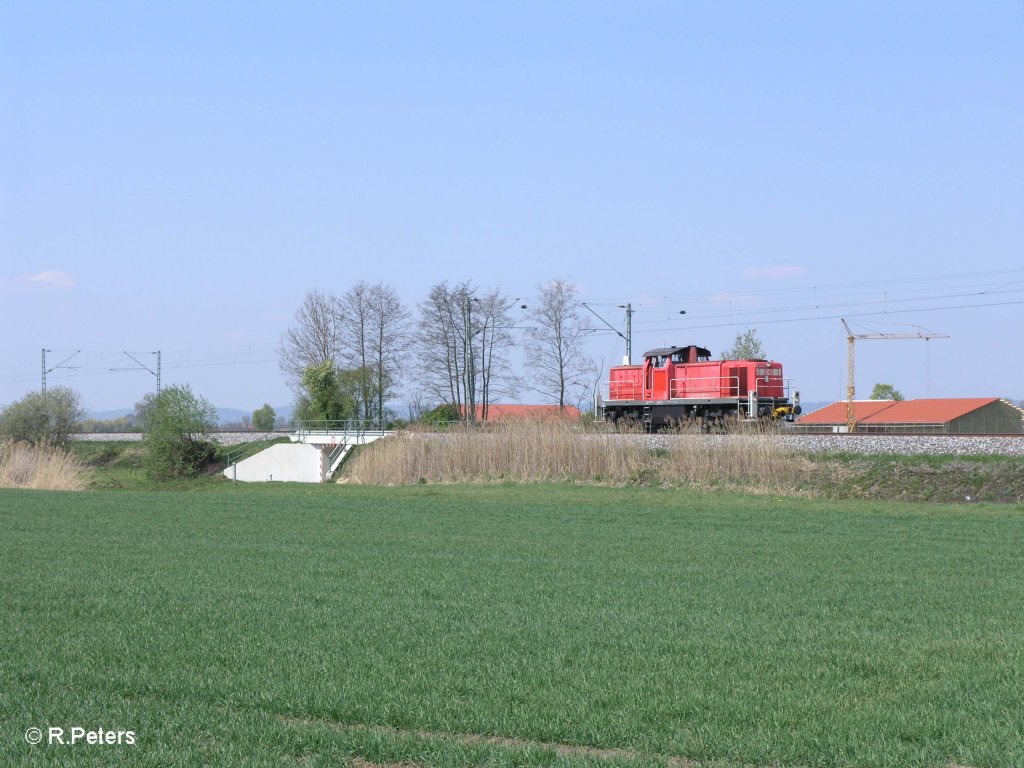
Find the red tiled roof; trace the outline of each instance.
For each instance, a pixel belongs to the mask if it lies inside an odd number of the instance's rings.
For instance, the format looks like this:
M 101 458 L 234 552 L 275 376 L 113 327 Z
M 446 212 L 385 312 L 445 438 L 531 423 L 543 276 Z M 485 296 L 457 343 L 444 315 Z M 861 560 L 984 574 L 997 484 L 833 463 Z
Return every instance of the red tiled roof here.
M 868 423 L 947 423 L 999 400 L 993 397 L 986 398 L 918 399 L 894 403 L 891 409 L 864 419 Z
M 810 425 L 819 424 L 825 425 L 838 424 L 847 424 L 847 401 L 840 401 L 800 417 L 797 423 Z M 872 401 L 854 401 L 855 420 L 859 422 L 892 406 L 895 401 Z
M 557 405 L 492 404 L 488 405 L 487 420 L 492 421 L 515 419 L 527 419 L 542 420 L 560 418 L 574 419 L 580 417 L 580 410 L 574 406 L 568 405 L 561 412 Z M 476 417 L 478 421 L 483 419 L 483 405 L 475 405 Z
M 999 400 L 992 398 L 948 398 L 918 399 L 906 401 L 855 401 L 855 418 L 858 423 L 874 424 L 925 423 L 947 423 Z M 798 419 L 799 424 L 846 424 L 846 401 L 840 401 Z

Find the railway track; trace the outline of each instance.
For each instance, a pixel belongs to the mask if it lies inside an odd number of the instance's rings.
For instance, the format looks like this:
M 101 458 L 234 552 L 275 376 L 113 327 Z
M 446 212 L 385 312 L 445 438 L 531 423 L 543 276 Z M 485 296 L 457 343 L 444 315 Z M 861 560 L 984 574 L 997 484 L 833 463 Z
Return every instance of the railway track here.
M 753 440 L 776 441 L 781 448 L 812 453 L 836 453 L 880 455 L 923 455 L 968 456 L 998 455 L 1024 457 L 1024 435 L 946 435 L 924 434 L 846 434 L 783 433 L 762 435 L 622 435 L 628 437 L 647 439 L 652 448 L 668 447 L 668 441 L 682 439 L 696 439 L 708 441 Z
M 644 441 L 653 448 L 666 448 L 671 440 L 692 439 L 712 442 L 735 440 L 774 440 L 787 449 L 817 453 L 833 453 L 972 456 L 989 455 L 1024 456 L 1024 434 L 982 435 L 948 435 L 901 433 L 897 434 L 835 433 L 805 433 L 783 432 L 764 435 L 676 435 L 664 433 L 646 434 L 620 434 L 619 439 Z M 131 442 L 142 440 L 142 433 L 95 433 L 74 435 L 74 440 Z M 263 439 L 267 433 L 247 432 L 223 432 L 214 434 L 214 439 L 224 445 L 234 445 Z M 285 437 L 288 433 L 268 433 Z
M 220 432 L 210 434 L 213 440 L 224 445 L 234 445 L 261 440 L 267 437 L 287 437 L 291 432 Z M 142 440 L 144 433 L 136 432 L 123 432 L 119 433 L 83 433 L 72 435 L 71 439 L 78 441 L 107 442 L 137 442 Z

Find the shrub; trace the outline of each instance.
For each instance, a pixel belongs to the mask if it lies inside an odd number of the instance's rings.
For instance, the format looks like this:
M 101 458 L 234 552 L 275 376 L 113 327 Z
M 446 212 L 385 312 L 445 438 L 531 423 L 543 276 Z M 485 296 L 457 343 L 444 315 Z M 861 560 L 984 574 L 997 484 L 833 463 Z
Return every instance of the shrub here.
M 143 463 L 148 475 L 153 479 L 187 478 L 194 477 L 215 458 L 216 450 L 209 436 L 216 427 L 217 415 L 213 406 L 203 398 L 194 396 L 189 386 L 171 386 L 154 397 L 143 424 L 145 453 Z
M 267 432 L 273 431 L 276 418 L 276 414 L 274 410 L 270 405 L 265 403 L 262 407 L 254 411 L 252 415 L 252 425 L 255 430 Z
M 296 404 L 294 419 L 300 421 L 338 421 L 358 418 L 361 407 L 361 403 L 358 396 L 358 370 L 336 369 L 333 362 L 328 361 L 321 363 L 307 366 L 303 374 L 301 383 L 302 391 Z
M 68 387 L 55 387 L 46 392 L 33 392 L 4 409 L 0 414 L 0 436 L 18 442 L 25 442 L 36 446 L 45 445 L 65 448 L 71 435 L 77 430 L 84 413 L 78 394 Z
M 89 473 L 77 456 L 59 448 L 44 446 L 33 446 L 23 443 L 0 443 L 0 488 L 23 488 L 57 490 L 82 490 L 88 485 Z
M 417 422 L 426 425 L 444 425 L 462 421 L 462 414 L 459 406 L 445 403 L 437 406 L 421 415 Z

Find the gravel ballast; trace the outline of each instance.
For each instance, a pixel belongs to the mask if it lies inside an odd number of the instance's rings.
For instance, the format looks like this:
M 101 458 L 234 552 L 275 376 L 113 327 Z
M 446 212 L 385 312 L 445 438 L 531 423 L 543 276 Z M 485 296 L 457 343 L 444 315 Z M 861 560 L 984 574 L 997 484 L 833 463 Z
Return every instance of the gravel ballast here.
M 652 448 L 667 448 L 670 440 L 702 440 L 706 441 L 755 440 L 776 441 L 789 450 L 820 454 L 907 455 L 941 455 L 960 456 L 1003 455 L 1024 457 L 1024 436 L 885 435 L 789 434 L 756 436 L 704 435 L 623 435 L 622 438 L 636 438 L 648 440 Z
M 788 449 L 819 454 L 834 454 L 847 453 L 871 455 L 943 455 L 962 456 L 993 455 L 1024 456 L 1024 436 L 885 435 L 805 434 L 753 435 L 718 435 L 622 434 L 618 439 L 646 441 L 651 448 L 667 448 L 671 440 L 699 440 L 707 442 L 751 439 L 777 441 Z M 232 445 L 261 440 L 277 436 L 286 436 L 287 433 L 225 432 L 212 435 L 213 439 L 221 444 Z M 98 433 L 74 435 L 72 439 L 84 441 L 138 441 L 142 439 L 142 433 Z

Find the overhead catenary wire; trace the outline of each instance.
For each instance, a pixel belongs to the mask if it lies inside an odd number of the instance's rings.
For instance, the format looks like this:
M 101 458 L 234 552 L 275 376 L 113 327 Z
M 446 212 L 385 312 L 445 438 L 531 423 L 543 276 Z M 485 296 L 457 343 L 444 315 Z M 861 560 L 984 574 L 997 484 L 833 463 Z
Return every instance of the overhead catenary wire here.
M 775 295 L 827 295 L 831 294 L 848 295 L 861 295 L 866 288 L 877 287 L 892 290 L 901 286 L 950 281 L 961 281 L 965 279 L 988 278 L 984 283 L 993 288 L 1004 287 L 1024 281 L 1024 267 L 992 271 L 912 276 L 865 281 L 806 285 L 797 286 L 789 285 L 770 288 L 754 288 L 732 291 L 718 291 L 711 293 L 694 293 L 654 297 L 633 301 L 635 307 L 649 307 L 664 303 L 670 304 L 681 302 L 691 304 L 726 294 L 732 297 L 765 297 Z M 1008 283 L 1004 281 L 991 285 L 992 279 L 1009 275 L 1022 275 L 1021 279 Z M 602 296 L 588 302 L 593 305 L 614 306 L 600 303 L 607 300 Z M 918 288 L 903 289 L 909 292 L 934 290 L 934 288 L 922 286 Z
M 801 315 L 787 318 L 747 317 L 741 321 L 735 316 L 729 322 L 713 323 L 694 323 L 654 328 L 644 328 L 644 333 L 663 333 L 735 327 L 739 325 L 766 325 L 841 319 L 875 317 L 916 313 L 1022 305 L 1024 300 L 1018 301 L 988 302 L 886 310 L 871 312 Z M 246 357 L 241 358 L 237 355 L 226 357 L 202 359 L 177 363 L 165 363 L 162 368 L 169 370 L 237 365 L 252 365 L 278 362 L 278 356 Z M 49 377 L 62 380 L 109 374 L 109 368 L 87 368 L 83 366 L 82 370 Z M 38 374 L 26 372 L 0 379 L 1 384 L 22 383 L 37 380 Z M 589 329 L 592 333 L 612 332 L 606 329 Z M 693 317 L 701 317 L 696 312 Z
M 777 319 L 753 319 L 742 322 L 710 323 L 652 329 L 645 329 L 645 332 L 664 332 L 684 330 L 721 328 L 734 327 L 738 325 L 758 325 L 840 319 L 844 317 L 873 317 L 921 312 L 928 312 L 1019 305 L 1024 304 L 1024 300 L 1019 301 L 993 302 L 891 310 L 872 312 L 814 315 Z
M 161 366 L 162 370 L 171 370 L 238 365 L 252 365 L 278 362 L 279 358 L 276 354 L 270 355 L 264 354 L 256 356 L 234 355 L 211 357 L 196 356 L 192 359 L 194 353 L 179 353 L 179 362 L 167 362 L 165 356 Z M 73 373 L 53 375 L 49 379 L 69 379 L 111 374 L 111 365 L 95 365 L 87 367 L 83 366 Z M 0 384 L 19 383 L 38 380 L 38 373 L 30 374 L 26 372 L 0 378 Z M 119 369 L 119 370 L 145 372 L 144 368 Z
M 815 322 L 847 318 L 864 318 L 1016 306 L 1024 301 L 1010 298 L 1024 292 L 1024 268 L 892 278 L 846 283 L 754 289 L 727 294 L 710 293 L 649 297 L 632 302 L 634 331 L 644 333 L 668 333 L 733 327 Z M 277 345 L 270 342 L 246 345 L 164 350 L 163 365 L 164 370 L 278 363 Z M 97 356 L 123 354 L 121 349 L 82 350 L 80 368 L 74 371 L 54 371 L 50 379 L 59 380 L 108 375 L 110 364 L 98 365 Z M 0 385 L 38 381 L 39 372 L 26 365 L 21 371 L 8 369 L 0 379 Z M 666 305 L 687 305 L 687 322 L 683 324 L 667 323 Z M 593 306 L 622 307 L 621 301 L 606 303 L 599 298 L 586 302 Z M 731 303 L 729 311 L 723 309 L 722 300 L 727 295 Z M 980 300 L 968 302 L 950 302 L 959 298 L 975 298 Z M 884 289 L 881 294 L 868 292 L 873 288 Z

